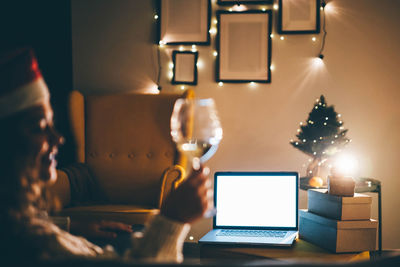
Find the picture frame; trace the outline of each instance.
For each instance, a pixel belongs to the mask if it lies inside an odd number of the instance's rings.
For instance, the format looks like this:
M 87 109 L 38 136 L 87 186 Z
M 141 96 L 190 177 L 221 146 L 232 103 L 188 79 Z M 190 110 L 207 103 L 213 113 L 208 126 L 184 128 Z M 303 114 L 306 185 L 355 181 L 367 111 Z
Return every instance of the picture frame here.
M 173 77 L 171 83 L 174 84 L 178 84 L 197 85 L 197 67 L 198 51 L 181 51 L 175 50 L 172 52 L 173 66 Z
M 234 5 L 239 3 L 242 4 L 273 4 L 273 0 L 243 0 L 239 1 L 225 0 L 218 0 L 217 3 L 219 5 Z
M 271 47 L 272 11 L 251 10 L 249 11 L 240 12 L 218 11 L 217 14 L 218 23 L 217 48 L 216 73 L 216 82 L 242 83 L 246 82 L 271 83 Z
M 188 1 L 166 0 L 159 0 L 161 1 L 159 9 L 160 9 L 159 28 L 159 42 L 164 44 L 177 45 L 186 45 L 190 44 L 203 45 L 210 45 L 210 32 L 209 34 L 211 15 L 211 0 L 194 0 Z
M 320 0 L 279 0 L 279 8 L 278 29 L 278 33 L 283 34 L 311 34 L 320 33 Z

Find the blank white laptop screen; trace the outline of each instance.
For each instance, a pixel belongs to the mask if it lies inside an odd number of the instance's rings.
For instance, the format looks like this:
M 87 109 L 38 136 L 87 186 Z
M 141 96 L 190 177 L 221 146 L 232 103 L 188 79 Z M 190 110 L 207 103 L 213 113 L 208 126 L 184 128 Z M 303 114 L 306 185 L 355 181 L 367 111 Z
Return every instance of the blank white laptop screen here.
M 215 200 L 217 213 L 215 219 L 215 227 L 225 226 L 254 227 L 263 227 L 267 228 L 280 227 L 296 227 L 297 201 L 297 179 L 296 175 L 287 174 L 286 175 L 233 175 L 217 175 L 215 182 L 216 198 Z

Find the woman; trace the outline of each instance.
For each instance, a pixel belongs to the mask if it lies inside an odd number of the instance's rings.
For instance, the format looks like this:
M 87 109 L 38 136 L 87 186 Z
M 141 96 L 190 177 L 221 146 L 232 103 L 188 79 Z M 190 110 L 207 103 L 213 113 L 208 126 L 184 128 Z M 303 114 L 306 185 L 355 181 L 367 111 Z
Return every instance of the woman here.
M 93 244 L 81 237 L 74 236 L 60 229 L 49 220 L 44 209 L 46 204 L 42 196 L 44 186 L 56 179 L 56 161 L 57 149 L 64 139 L 55 131 L 53 123 L 53 112 L 49 102 L 49 92 L 40 72 L 36 59 L 30 49 L 21 49 L 0 58 L 0 189 L 0 230 L 3 242 L 0 242 L 0 253 L 2 258 L 14 261 L 18 259 L 35 260 L 74 256 L 95 257 L 117 257 L 112 248 L 104 249 Z M 182 261 L 182 245 L 191 223 L 202 217 L 209 205 L 207 194 L 209 187 L 207 180 L 208 168 L 199 168 L 176 190 L 172 192 L 161 209 L 160 214 L 147 226 L 142 238 L 132 236 L 132 246 L 124 256 L 159 261 Z

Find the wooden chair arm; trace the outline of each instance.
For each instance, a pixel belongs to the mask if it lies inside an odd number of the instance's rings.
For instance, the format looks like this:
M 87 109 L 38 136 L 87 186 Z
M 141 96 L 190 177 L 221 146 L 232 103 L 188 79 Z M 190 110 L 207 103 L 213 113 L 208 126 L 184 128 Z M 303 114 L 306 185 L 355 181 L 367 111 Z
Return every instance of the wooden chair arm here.
M 50 198 L 51 196 L 52 204 L 52 209 L 57 210 L 61 209 L 69 205 L 71 200 L 70 183 L 67 175 L 68 174 L 63 171 L 57 169 L 57 179 L 55 183 L 49 186 Z
M 159 199 L 159 203 L 158 208 L 161 208 L 162 204 L 171 191 L 173 190 L 184 180 L 185 176 L 185 170 L 182 166 L 178 165 L 173 165 L 165 170 L 163 174 L 161 186 L 161 190 Z

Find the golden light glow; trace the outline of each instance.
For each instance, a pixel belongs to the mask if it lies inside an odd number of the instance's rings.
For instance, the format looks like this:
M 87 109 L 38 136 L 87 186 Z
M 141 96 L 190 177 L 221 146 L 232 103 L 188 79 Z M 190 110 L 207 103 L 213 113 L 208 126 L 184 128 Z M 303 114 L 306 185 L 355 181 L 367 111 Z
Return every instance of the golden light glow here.
M 160 17 L 156 14 L 154 16 L 155 21 L 156 20 Z
M 282 36 L 281 35 L 280 40 L 284 40 L 285 38 L 286 37 Z
M 168 65 L 169 69 L 173 69 L 174 65 L 171 61 Z
M 223 82 L 219 82 L 218 85 L 218 86 L 222 87 L 223 86 Z
M 318 69 L 324 66 L 324 63 L 322 59 L 318 57 L 316 57 L 312 59 L 312 68 L 314 69 Z
M 232 9 L 232 10 L 229 10 L 231 11 L 233 10 L 234 11 L 246 11 L 248 9 L 245 5 L 241 4 L 242 5 L 235 5 Z
M 181 90 L 185 90 L 185 86 L 182 85 L 180 88 Z
M 212 27 L 209 31 L 210 34 L 215 35 L 217 33 L 217 29 L 214 27 Z
M 202 69 L 203 69 L 204 65 L 203 61 L 199 59 L 196 64 L 197 68 Z
M 168 74 L 168 78 L 171 79 L 173 78 L 173 71 L 169 71 Z
M 269 35 L 271 36 L 269 37 L 274 38 L 274 34 L 273 33 Z
M 354 174 L 358 168 L 358 160 L 353 155 L 349 154 L 342 154 L 337 156 L 333 164 L 333 165 L 337 170 L 338 172 L 348 176 L 349 175 L 354 175 Z
M 179 51 L 183 51 L 184 49 L 183 45 L 182 47 L 181 45 L 179 48 Z
M 218 54 L 217 50 L 216 52 L 215 50 L 213 53 L 214 56 L 217 56 Z
M 149 89 L 143 90 L 143 93 L 150 94 L 158 94 L 161 92 L 158 89 L 158 85 L 152 82 L 151 86 L 150 84 L 148 88 Z
M 312 41 L 315 42 L 316 41 L 316 37 L 312 37 Z
M 272 63 L 270 66 L 270 70 L 273 71 L 275 70 L 275 67 Z
M 279 5 L 278 4 L 274 4 L 273 7 L 274 10 L 278 10 L 279 9 Z

